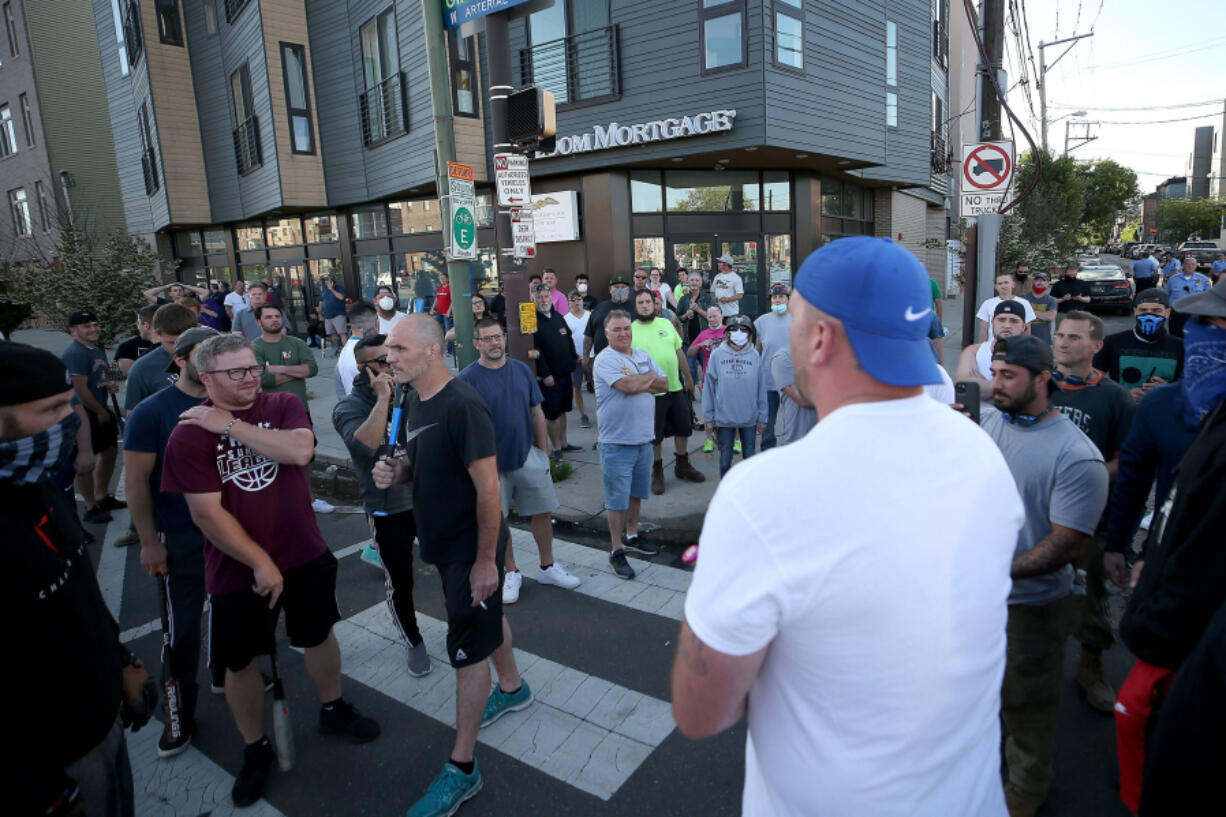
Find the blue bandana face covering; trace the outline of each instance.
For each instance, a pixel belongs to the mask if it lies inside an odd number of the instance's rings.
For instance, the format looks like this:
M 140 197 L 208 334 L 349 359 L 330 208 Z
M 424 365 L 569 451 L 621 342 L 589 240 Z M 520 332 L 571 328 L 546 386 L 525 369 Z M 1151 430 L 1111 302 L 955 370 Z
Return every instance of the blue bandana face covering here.
M 1135 330 L 1136 334 L 1144 338 L 1154 338 L 1165 323 L 1165 317 L 1158 315 L 1148 314 L 1144 314 L 1137 317 L 1135 323 Z
M 54 475 L 73 454 L 77 431 L 80 425 L 80 417 L 73 411 L 55 426 L 28 437 L 13 441 L 0 443 L 0 479 L 21 484 L 32 484 Z
M 1195 419 L 1199 422 L 1226 396 L 1226 330 L 1202 319 L 1191 319 L 1184 325 L 1185 360 L 1182 387 Z

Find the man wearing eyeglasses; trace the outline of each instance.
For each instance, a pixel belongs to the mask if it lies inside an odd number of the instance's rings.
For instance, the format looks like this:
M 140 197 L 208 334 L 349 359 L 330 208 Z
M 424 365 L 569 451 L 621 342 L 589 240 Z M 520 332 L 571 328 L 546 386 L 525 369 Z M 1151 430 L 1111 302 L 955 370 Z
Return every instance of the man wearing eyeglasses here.
M 372 741 L 380 734 L 377 722 L 362 716 L 342 698 L 340 650 L 332 626 L 341 619 L 335 595 L 337 564 L 320 532 L 311 509 L 309 464 L 314 457 L 314 437 L 304 404 L 292 395 L 260 392 L 262 371 L 249 340 L 233 334 L 208 339 L 196 347 L 192 357 L 209 400 L 183 412 L 166 446 L 162 490 L 184 494 L 193 521 L 205 535 L 205 586 L 211 601 L 210 657 L 214 665 L 226 667 L 226 700 L 247 748 L 231 794 L 236 807 L 252 804 L 262 795 L 274 754 L 263 727 L 264 682 L 259 669 L 259 656 L 269 654 L 280 609 L 286 608 L 286 627 L 291 645 L 304 649 L 306 666 L 322 704 L 318 725 L 321 734 L 341 736 L 355 743 Z

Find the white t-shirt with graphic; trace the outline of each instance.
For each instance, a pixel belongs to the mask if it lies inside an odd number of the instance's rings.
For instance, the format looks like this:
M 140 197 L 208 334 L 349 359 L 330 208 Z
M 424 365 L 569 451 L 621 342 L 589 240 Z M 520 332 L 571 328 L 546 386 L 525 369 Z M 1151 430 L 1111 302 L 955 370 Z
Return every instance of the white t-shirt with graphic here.
M 744 293 L 743 281 L 739 274 L 730 271 L 715 275 L 711 283 L 711 293 L 715 298 L 724 316 L 740 314 L 740 301 L 723 302 L 718 299 Z
M 1004 817 L 1006 811 L 1000 779 L 1000 689 L 1004 671 L 1010 570 L 1024 509 L 1009 469 L 993 440 L 968 419 L 922 394 L 907 399 L 847 405 L 829 414 L 801 440 L 754 456 L 727 473 L 707 511 L 697 564 L 685 604 L 686 621 L 700 640 L 720 653 L 742 657 L 770 647 L 749 693 L 744 816 L 872 815 L 876 817 Z

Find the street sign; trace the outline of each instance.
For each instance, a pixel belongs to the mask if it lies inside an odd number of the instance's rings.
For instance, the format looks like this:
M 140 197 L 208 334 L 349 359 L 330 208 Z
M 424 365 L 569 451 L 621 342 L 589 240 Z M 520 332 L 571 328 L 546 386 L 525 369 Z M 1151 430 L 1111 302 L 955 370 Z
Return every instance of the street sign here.
M 531 201 L 530 179 L 528 168 L 528 159 L 524 156 L 516 154 L 495 154 L 494 159 L 495 177 L 499 207 L 513 207 L 528 206 Z
M 1150 230 L 1150 234 L 1154 236 L 1158 235 L 1158 229 L 1156 228 L 1151 228 Z
M 528 208 L 511 208 L 510 216 L 513 245 L 513 256 L 518 259 L 528 259 L 536 257 L 536 248 L 532 210 Z
M 964 146 L 960 190 L 960 214 L 964 217 L 971 217 L 998 212 L 1012 181 L 1014 163 L 1012 142 L 989 142 Z
M 529 334 L 537 332 L 537 311 L 535 302 L 521 302 L 519 305 L 519 318 L 520 330 L 522 334 Z
M 444 16 L 444 25 L 446 29 L 456 28 L 467 22 L 528 2 L 528 0 L 441 0 L 443 4 Z
M 452 232 L 448 256 L 449 260 L 471 260 L 477 258 L 476 223 L 476 202 L 473 167 L 448 161 L 449 189 Z

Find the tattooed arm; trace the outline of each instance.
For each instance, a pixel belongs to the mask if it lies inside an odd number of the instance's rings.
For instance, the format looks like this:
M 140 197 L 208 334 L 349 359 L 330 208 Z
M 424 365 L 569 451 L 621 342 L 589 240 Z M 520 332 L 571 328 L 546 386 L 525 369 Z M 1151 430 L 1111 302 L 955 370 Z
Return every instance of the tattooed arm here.
M 1067 527 L 1053 524 L 1051 533 L 1030 550 L 1015 557 L 1012 563 L 1011 578 L 1016 580 L 1039 576 L 1052 572 L 1080 559 L 1090 539 L 1090 535 Z
M 726 655 L 708 647 L 690 630 L 689 623 L 683 620 L 671 678 L 673 716 L 680 731 L 692 740 L 712 736 L 734 725 L 745 713 L 749 688 L 758 675 L 769 646 L 749 655 L 739 656 Z

